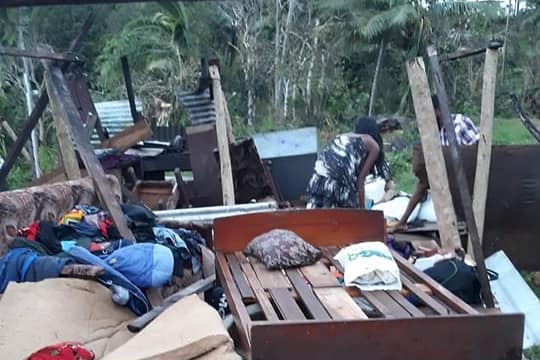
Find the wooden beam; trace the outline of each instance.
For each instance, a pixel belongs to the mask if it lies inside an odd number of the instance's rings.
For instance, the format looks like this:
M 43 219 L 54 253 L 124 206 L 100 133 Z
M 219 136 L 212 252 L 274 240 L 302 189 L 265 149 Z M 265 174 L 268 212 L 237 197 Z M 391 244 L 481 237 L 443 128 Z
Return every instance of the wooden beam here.
M 127 56 L 123 56 L 120 58 L 121 62 L 122 68 L 126 89 L 131 113 L 133 120 L 136 123 L 143 119 L 136 109 L 136 104 L 132 84 L 131 76 Z
M 72 136 L 67 122 L 66 111 L 69 111 L 66 108 L 69 97 L 70 103 L 73 104 L 73 108 L 77 111 L 71 99 L 69 91 L 63 98 L 55 99 L 50 99 L 50 103 L 53 115 L 53 119 L 55 126 L 55 131 L 63 167 L 67 180 L 75 180 L 81 178 L 81 173 L 76 153 L 73 144 Z M 46 78 L 46 85 L 47 93 L 50 94 L 54 92 L 53 83 Z M 51 62 L 50 60 L 42 60 L 43 65 L 48 69 Z M 80 122 L 80 116 L 77 112 L 78 118 Z
M 480 244 L 482 245 L 485 215 L 485 209 L 487 197 L 490 170 L 493 133 L 494 105 L 495 97 L 498 50 L 487 49 L 485 57 L 484 72 L 482 94 L 480 129 L 480 137 L 478 147 L 475 177 L 473 196 L 473 208 L 477 226 Z M 474 254 L 471 240 L 469 237 L 468 248 L 468 253 Z
M 5 130 L 6 134 L 10 137 L 12 141 L 16 142 L 17 140 L 17 136 L 15 132 L 7 122 L 8 121 L 2 121 L 1 123 L 1 127 Z M 30 162 L 32 159 L 31 155 L 25 147 L 21 148 L 21 152 L 25 159 Z
M 512 101 L 514 109 L 518 115 L 522 123 L 529 132 L 536 140 L 539 144 L 540 142 L 540 131 L 532 122 L 526 115 L 522 108 L 520 103 L 518 99 L 515 95 L 511 95 L 510 97 Z
M 226 114 L 224 104 L 223 94 L 221 86 L 219 70 L 217 65 L 211 65 L 209 68 L 210 76 L 212 80 L 212 86 L 214 98 L 214 104 L 216 112 L 216 126 L 218 146 L 220 162 L 222 194 L 223 198 L 223 205 L 235 205 L 235 196 L 231 162 L 229 144 L 229 138 L 227 128 Z
M 139 142 L 148 138 L 152 136 L 152 131 L 143 119 L 140 121 L 116 134 L 115 136 L 102 142 L 101 145 L 102 148 L 112 148 L 120 151 L 124 151 L 128 149 Z
M 0 3 L 0 8 L 7 7 L 16 7 L 35 6 L 58 5 L 76 5 L 99 4 L 127 3 L 157 2 L 176 2 L 172 0 L 2 0 Z M 202 1 L 204 0 L 184 0 L 190 2 Z
M 449 144 L 451 164 L 455 174 L 467 224 L 470 241 L 474 250 L 474 254 L 478 271 L 478 278 L 482 288 L 482 297 L 487 307 L 494 308 L 494 301 L 486 271 L 483 252 L 479 238 L 477 224 L 474 215 L 472 203 L 472 198 L 470 193 L 464 168 L 459 152 L 457 138 L 453 121 L 452 121 L 449 107 L 449 103 L 442 76 L 442 72 L 440 68 L 436 49 L 430 46 L 427 50 L 430 61 L 430 67 L 432 75 L 437 91 L 441 113 Z
M 63 53 L 55 53 L 49 50 L 37 49 L 34 50 L 30 49 L 8 48 L 0 46 L 0 55 L 4 55 L 20 57 L 26 57 L 40 59 L 45 59 L 58 61 L 65 62 L 76 62 L 80 61 L 79 57 L 71 53 L 61 54 Z
M 9 150 L 4 163 L 0 170 L 0 190 L 6 190 L 6 183 L 8 174 L 15 162 L 18 155 L 24 147 L 30 136 L 32 131 L 39 120 L 49 101 L 45 86 L 42 86 L 42 90 L 33 110 L 29 116 L 25 121 L 22 129 L 16 141 Z M 86 37 L 93 22 L 95 17 L 93 13 L 91 13 L 86 20 L 76 38 L 72 42 L 67 52 L 74 52 L 78 51 L 84 38 Z M 0 7 L 4 4 L 4 2 L 0 3 Z
M 94 181 L 97 195 L 105 209 L 108 211 L 120 233 L 123 238 L 130 240 L 134 240 L 134 236 L 129 228 L 125 217 L 120 207 L 119 201 L 114 194 L 107 181 L 105 173 L 88 139 L 87 134 L 81 121 L 80 116 L 72 100 L 63 74 L 60 68 L 48 62 L 44 64 L 46 69 L 45 78 L 51 103 L 56 110 L 55 114 L 63 119 L 67 125 L 72 136 L 75 145 L 84 164 L 87 171 Z
M 445 165 L 436 118 L 431 99 L 428 81 L 425 71 L 425 66 L 422 58 L 417 58 L 407 62 L 407 69 L 411 90 L 426 166 L 440 235 L 442 247 L 446 249 L 454 249 L 461 246 L 457 225 L 457 220 L 449 188 L 448 176 Z

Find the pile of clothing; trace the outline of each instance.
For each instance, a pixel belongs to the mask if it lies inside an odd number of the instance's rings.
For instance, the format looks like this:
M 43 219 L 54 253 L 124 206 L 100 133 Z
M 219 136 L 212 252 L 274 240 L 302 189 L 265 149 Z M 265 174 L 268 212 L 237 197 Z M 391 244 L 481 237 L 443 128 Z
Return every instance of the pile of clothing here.
M 92 206 L 78 205 L 56 222 L 46 221 L 36 221 L 29 226 L 18 231 L 18 236 L 9 243 L 9 250 L 0 261 L 0 294 L 4 292 L 11 281 L 17 282 L 38 281 L 49 278 L 60 277 L 63 269 L 70 264 L 92 265 L 104 269 L 95 279 L 110 289 L 115 303 L 128 307 L 137 315 L 141 315 L 150 310 L 150 304 L 143 291 L 148 288 L 165 286 L 170 283 L 173 276 L 182 277 L 186 268 L 194 274 L 201 271 L 202 252 L 200 247 L 206 245 L 205 240 L 195 232 L 184 229 L 171 229 L 156 224 L 156 216 L 146 206 L 133 204 L 123 204 L 122 209 L 137 242 L 130 241 L 122 238 L 109 215 L 100 209 Z

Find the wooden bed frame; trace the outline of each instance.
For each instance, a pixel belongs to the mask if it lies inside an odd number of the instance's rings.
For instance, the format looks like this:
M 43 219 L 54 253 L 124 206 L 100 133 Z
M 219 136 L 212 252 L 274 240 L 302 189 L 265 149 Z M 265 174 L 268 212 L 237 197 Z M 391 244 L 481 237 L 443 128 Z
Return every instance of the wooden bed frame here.
M 364 292 L 341 286 L 330 271 L 329 266 L 341 267 L 332 258 L 339 248 L 353 243 L 365 241 L 384 241 L 386 233 L 383 213 L 372 211 L 334 209 L 330 210 L 293 210 L 262 213 L 215 219 L 214 236 L 218 277 L 226 293 L 239 335 L 240 345 L 251 360 L 307 359 L 426 360 L 521 360 L 524 318 L 523 314 L 481 314 L 414 267 L 395 252 L 394 257 L 399 266 L 404 290 Z M 242 251 L 249 241 L 256 236 L 276 228 L 291 230 L 322 250 L 324 257 L 312 266 L 282 271 L 268 271 L 261 262 L 244 256 Z M 264 314 L 263 319 L 251 318 L 246 307 L 257 302 Z M 415 306 L 404 297 L 404 292 L 413 293 L 423 302 L 423 306 Z M 372 311 L 363 311 L 355 300 L 367 302 Z

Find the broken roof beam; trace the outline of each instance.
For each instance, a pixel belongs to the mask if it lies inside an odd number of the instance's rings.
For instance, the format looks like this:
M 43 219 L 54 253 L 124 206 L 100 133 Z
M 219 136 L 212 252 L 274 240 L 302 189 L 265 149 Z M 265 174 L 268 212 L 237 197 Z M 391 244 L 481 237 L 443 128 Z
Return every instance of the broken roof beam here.
M 9 150 L 5 159 L 5 161 L 0 169 L 0 191 L 6 189 L 7 177 L 19 154 L 31 135 L 31 133 L 49 102 L 49 100 L 45 86 L 43 86 L 38 99 L 31 113 L 24 123 L 21 131 L 16 141 Z M 83 40 L 87 35 L 93 22 L 95 17 L 93 13 L 91 13 L 86 20 L 77 36 L 70 45 L 68 52 L 75 52 L 79 50 Z M 68 64 L 63 62 L 62 67 L 65 68 Z M 0 7 L 4 4 L 2 1 Z
M 126 3 L 149 2 L 174 2 L 171 0 L 2 0 L 0 3 L 0 8 L 5 7 L 15 7 L 34 6 L 57 5 L 76 5 L 99 4 Z M 205 0 L 184 0 L 190 2 L 201 1 Z
M 14 56 L 19 57 L 27 57 L 31 58 L 52 60 L 64 62 L 79 62 L 80 60 L 78 56 L 71 53 L 64 53 L 66 54 L 59 53 L 55 53 L 51 51 L 47 50 L 39 49 L 36 50 L 28 49 L 8 48 L 0 46 L 0 55 Z

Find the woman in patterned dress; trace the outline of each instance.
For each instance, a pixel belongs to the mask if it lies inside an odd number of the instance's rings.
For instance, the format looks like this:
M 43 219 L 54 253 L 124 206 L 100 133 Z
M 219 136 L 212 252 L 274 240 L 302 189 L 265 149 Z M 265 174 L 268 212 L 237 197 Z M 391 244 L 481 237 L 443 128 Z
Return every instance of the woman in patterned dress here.
M 384 177 L 386 181 L 390 179 L 390 170 L 384 157 L 382 137 L 375 119 L 371 117 L 362 117 L 356 120 L 354 133 L 348 133 L 339 135 L 325 148 L 319 154 L 315 166 L 314 173 L 307 188 L 308 198 L 307 208 L 363 208 L 365 204 L 365 196 L 364 185 L 366 176 L 370 173 Z

